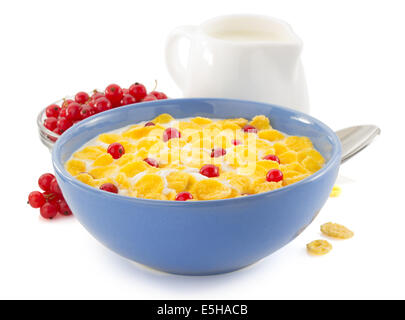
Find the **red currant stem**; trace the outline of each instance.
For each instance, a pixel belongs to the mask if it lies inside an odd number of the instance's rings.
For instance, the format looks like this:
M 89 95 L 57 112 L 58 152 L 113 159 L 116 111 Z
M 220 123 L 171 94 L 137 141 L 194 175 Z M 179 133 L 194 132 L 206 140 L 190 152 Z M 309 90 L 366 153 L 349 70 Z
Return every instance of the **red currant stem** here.
M 56 196 L 56 194 L 52 193 L 48 194 L 44 194 L 44 197 L 47 199 L 51 200 L 55 198 Z
M 153 90 L 151 91 L 155 91 L 156 90 L 158 85 L 158 81 L 156 79 L 155 82 L 155 86 Z

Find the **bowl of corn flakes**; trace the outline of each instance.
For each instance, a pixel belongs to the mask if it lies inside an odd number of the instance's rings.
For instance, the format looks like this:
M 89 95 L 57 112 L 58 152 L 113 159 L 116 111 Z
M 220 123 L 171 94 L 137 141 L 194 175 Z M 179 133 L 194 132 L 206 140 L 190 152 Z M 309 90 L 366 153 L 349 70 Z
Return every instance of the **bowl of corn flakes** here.
M 332 130 L 318 120 L 293 110 L 263 103 L 238 100 L 207 98 L 175 99 L 127 106 L 101 113 L 79 123 L 65 132 L 58 140 L 53 151 L 53 162 L 57 179 L 67 202 L 78 219 L 93 236 L 113 251 L 129 259 L 159 270 L 177 274 L 204 275 L 228 272 L 242 268 L 263 258 L 285 245 L 301 233 L 314 218 L 328 198 L 338 173 L 341 154 L 340 142 Z

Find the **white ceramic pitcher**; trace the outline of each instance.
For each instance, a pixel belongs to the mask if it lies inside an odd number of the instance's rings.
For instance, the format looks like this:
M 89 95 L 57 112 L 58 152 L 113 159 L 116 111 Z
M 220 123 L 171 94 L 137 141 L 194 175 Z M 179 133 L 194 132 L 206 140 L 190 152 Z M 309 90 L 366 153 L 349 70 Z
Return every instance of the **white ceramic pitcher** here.
M 166 46 L 166 61 L 168 69 L 173 79 L 183 92 L 185 97 L 212 97 L 233 98 L 266 102 L 293 108 L 308 113 L 309 109 L 306 81 L 300 58 L 303 43 L 285 22 L 265 16 L 257 15 L 231 15 L 218 17 L 207 21 L 198 26 L 182 26 L 172 31 L 168 38 Z M 179 41 L 184 38 L 190 40 L 190 49 L 186 66 L 181 65 Z

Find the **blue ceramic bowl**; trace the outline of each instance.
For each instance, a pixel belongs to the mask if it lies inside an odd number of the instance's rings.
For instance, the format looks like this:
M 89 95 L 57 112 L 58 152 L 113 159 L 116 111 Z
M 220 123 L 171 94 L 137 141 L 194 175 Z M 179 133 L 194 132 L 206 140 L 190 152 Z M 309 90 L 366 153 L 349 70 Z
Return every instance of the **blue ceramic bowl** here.
M 193 275 L 205 275 L 229 272 L 249 265 L 267 256 L 290 242 L 308 226 L 327 200 L 337 176 L 341 157 L 340 143 L 333 131 L 321 122 L 307 115 L 282 107 L 261 103 L 237 100 L 196 98 L 198 99 L 171 99 L 122 107 L 98 114 L 77 124 L 63 134 L 57 141 L 53 150 L 53 163 L 57 179 L 67 202 L 77 218 L 92 235 L 110 249 L 127 258 L 153 268 L 171 273 Z M 297 183 L 269 192 L 239 198 L 208 201 L 182 202 L 139 199 L 108 193 L 88 186 L 73 178 L 64 168 L 64 164 L 71 154 L 89 140 L 101 133 L 153 118 L 162 113 L 169 113 L 176 118 L 200 116 L 219 118 L 251 117 L 262 114 L 268 116 L 273 127 L 289 134 L 307 136 L 326 159 L 326 165 L 313 175 Z

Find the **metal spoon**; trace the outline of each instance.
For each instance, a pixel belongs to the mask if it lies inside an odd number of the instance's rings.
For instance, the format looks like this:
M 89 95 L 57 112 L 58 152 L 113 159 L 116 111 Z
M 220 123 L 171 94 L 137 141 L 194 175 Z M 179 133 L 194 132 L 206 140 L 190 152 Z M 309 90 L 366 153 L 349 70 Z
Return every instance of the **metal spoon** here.
M 342 148 L 342 154 L 341 163 L 343 163 L 358 153 L 366 147 L 373 141 L 375 137 L 381 133 L 381 129 L 374 125 L 361 125 L 347 128 L 337 131 L 336 133 L 340 140 Z

